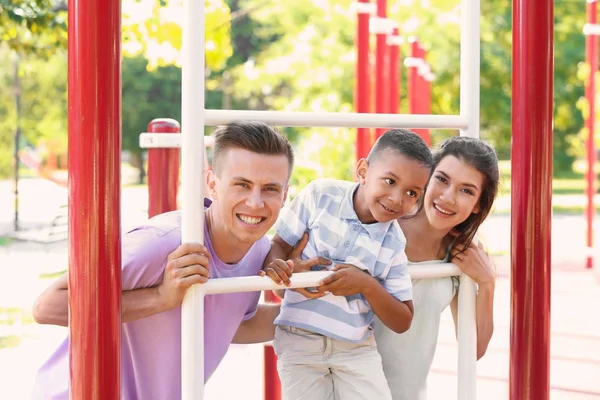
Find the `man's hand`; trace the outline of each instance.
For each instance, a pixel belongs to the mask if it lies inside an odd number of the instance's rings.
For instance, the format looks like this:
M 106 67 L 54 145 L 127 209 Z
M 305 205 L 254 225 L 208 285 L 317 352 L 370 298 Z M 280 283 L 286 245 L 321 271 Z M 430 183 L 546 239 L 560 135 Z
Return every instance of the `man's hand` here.
M 331 270 L 335 272 L 322 280 L 318 289 L 321 295 L 329 293 L 339 296 L 346 296 L 358 294 L 363 294 L 374 284 L 378 285 L 379 283 L 368 273 L 350 264 L 338 264 Z
M 283 284 L 286 286 L 290 286 L 291 282 L 290 278 L 294 272 L 304 272 L 311 271 L 312 267 L 320 265 L 330 265 L 332 262 L 322 257 L 315 257 L 305 260 L 301 260 L 301 255 L 308 242 L 308 234 L 305 232 L 301 239 L 291 251 L 288 255 L 288 260 L 276 259 L 267 265 L 263 270 L 259 271 L 259 276 L 268 276 L 274 281 L 279 284 Z M 299 291 L 305 289 L 297 289 Z
M 158 287 L 158 292 L 161 300 L 167 304 L 170 308 L 179 306 L 182 302 L 184 296 L 187 289 L 193 285 L 206 283 L 209 277 L 209 264 L 210 254 L 206 248 L 201 244 L 197 243 L 186 243 L 181 245 L 168 256 L 167 263 L 163 276 L 163 281 Z

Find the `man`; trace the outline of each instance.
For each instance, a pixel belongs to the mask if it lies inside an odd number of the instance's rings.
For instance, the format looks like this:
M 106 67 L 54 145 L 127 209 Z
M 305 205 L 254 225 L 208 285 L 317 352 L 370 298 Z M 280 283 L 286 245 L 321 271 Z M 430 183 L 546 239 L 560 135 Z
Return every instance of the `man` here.
M 206 279 L 257 275 L 270 248 L 269 240 L 265 235 L 275 222 L 286 199 L 294 158 L 291 147 L 286 138 L 265 124 L 256 122 L 238 122 L 216 129 L 214 133 L 213 170 L 208 172 L 206 180 L 211 200 L 205 199 L 205 244 L 181 243 L 181 213 L 177 211 L 162 214 L 124 235 L 122 245 L 122 307 L 121 398 L 125 400 L 142 399 L 179 399 L 181 395 L 181 302 L 186 291 L 191 285 L 206 283 Z M 254 343 L 272 340 L 274 332 L 273 320 L 279 311 L 278 305 L 258 304 L 259 293 L 235 293 L 205 296 L 205 380 L 209 379 L 232 343 Z M 33 396 L 38 399 L 68 399 L 68 337 L 39 370 Z M 34 307 L 34 318 L 38 323 L 68 326 L 68 296 L 67 277 L 63 276 L 38 298 Z M 279 282 L 289 283 L 290 271 L 283 266 L 280 280 L 270 269 L 269 276 Z M 314 259 L 315 265 L 323 260 Z

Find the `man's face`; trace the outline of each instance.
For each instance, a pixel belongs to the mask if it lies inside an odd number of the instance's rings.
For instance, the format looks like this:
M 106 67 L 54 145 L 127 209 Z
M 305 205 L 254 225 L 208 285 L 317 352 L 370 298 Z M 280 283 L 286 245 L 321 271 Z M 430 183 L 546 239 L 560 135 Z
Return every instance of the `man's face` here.
M 277 220 L 280 211 L 284 204 L 287 195 L 289 172 L 289 165 L 287 157 L 283 155 L 265 155 L 238 148 L 230 148 L 223 156 L 219 163 L 221 169 L 216 173 L 210 170 L 207 180 L 210 195 L 214 201 L 216 208 L 215 219 L 212 223 L 219 225 L 212 227 L 225 232 L 232 241 L 232 245 L 239 244 L 251 245 L 264 236 Z

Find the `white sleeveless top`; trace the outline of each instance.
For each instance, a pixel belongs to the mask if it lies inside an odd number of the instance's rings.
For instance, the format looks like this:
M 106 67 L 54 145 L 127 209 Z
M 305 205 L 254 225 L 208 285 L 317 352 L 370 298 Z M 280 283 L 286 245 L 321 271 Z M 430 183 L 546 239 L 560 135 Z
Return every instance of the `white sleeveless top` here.
M 427 378 L 435 353 L 440 325 L 441 313 L 447 308 L 458 291 L 458 279 L 453 277 L 413 280 L 413 300 L 415 309 L 411 328 L 403 334 L 397 334 L 376 319 L 375 328 L 375 337 L 378 349 L 381 356 L 384 370 L 392 395 L 393 400 L 425 400 L 427 396 Z M 436 260 L 409 264 L 429 264 L 447 262 L 447 260 Z

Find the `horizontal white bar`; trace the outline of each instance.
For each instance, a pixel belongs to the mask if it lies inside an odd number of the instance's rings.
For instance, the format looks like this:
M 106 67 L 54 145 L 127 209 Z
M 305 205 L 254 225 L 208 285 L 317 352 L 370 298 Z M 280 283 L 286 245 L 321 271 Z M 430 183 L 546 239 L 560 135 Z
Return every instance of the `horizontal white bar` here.
M 291 285 L 287 286 L 280 284 L 276 284 L 270 277 L 251 276 L 231 278 L 210 279 L 203 287 L 206 294 L 230 293 L 241 292 L 272 290 L 311 287 L 319 286 L 319 282 L 332 273 L 328 271 L 319 271 L 317 272 L 310 272 L 293 274 L 291 278 Z
M 355 2 L 351 4 L 350 9 L 359 14 L 375 14 L 377 9 L 377 7 L 375 3 L 374 3 Z
M 180 148 L 182 139 L 181 134 L 171 133 L 145 133 L 140 133 L 139 140 L 139 148 Z
M 140 148 L 181 148 L 181 140 L 182 136 L 178 133 L 151 133 L 145 132 L 140 134 L 139 140 L 139 144 Z M 215 139 L 211 136 L 204 136 L 204 145 L 207 147 L 212 147 Z
M 588 35 L 593 35 L 597 36 L 600 35 L 600 26 L 599 24 L 595 24 L 585 23 L 583 29 L 583 34 L 587 36 Z
M 337 127 L 360 128 L 413 128 L 436 129 L 467 129 L 467 118 L 457 115 L 393 114 L 359 113 L 296 112 L 271 111 L 224 110 L 206 110 L 206 126 L 216 126 L 242 120 L 251 120 L 260 121 L 272 125 L 293 127 Z
M 319 282 L 333 272 L 327 271 L 295 273 L 291 278 L 291 285 L 287 286 L 276 284 L 270 277 L 249 276 L 243 277 L 212 279 L 203 285 L 204 293 L 209 294 L 244 292 L 310 287 L 319 286 Z M 422 279 L 444 277 L 457 276 L 462 274 L 461 270 L 454 264 L 450 263 L 442 263 L 438 264 L 414 265 L 409 265 L 408 269 L 412 279 Z
M 452 263 L 433 263 L 429 264 L 409 264 L 408 268 L 411 279 L 417 279 L 438 278 L 443 277 L 458 276 L 463 275 L 462 271 L 459 267 Z
M 389 46 L 399 46 L 403 44 L 404 42 L 404 38 L 398 35 L 388 35 L 386 39 L 386 44 Z
M 384 34 L 389 35 L 393 33 L 394 28 L 398 27 L 398 23 L 391 19 L 387 18 L 375 17 L 371 17 L 369 21 L 369 29 L 370 33 L 380 34 Z

